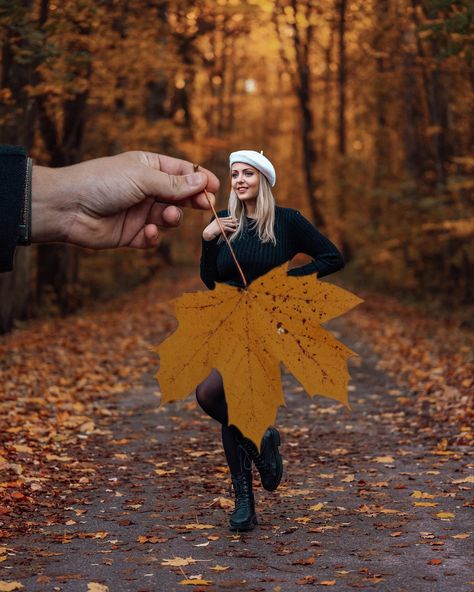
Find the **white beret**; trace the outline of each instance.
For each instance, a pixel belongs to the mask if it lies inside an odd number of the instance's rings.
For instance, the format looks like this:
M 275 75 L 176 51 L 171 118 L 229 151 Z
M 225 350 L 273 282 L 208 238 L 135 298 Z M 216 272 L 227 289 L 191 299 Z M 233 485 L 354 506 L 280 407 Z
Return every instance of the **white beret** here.
M 231 168 L 234 163 L 244 163 L 249 164 L 261 172 L 267 179 L 272 187 L 276 184 L 276 173 L 274 168 L 269 159 L 259 152 L 252 150 L 239 150 L 241 151 L 231 152 L 229 159 L 229 164 Z

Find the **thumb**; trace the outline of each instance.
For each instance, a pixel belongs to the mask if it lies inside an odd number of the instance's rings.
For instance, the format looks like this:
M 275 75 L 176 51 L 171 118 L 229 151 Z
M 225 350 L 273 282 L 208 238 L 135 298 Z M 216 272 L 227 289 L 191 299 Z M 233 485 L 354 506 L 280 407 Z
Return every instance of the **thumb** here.
M 194 196 L 202 192 L 206 186 L 208 181 L 206 174 L 202 172 L 197 172 L 185 175 L 171 175 L 164 172 L 151 169 L 148 169 L 143 182 L 142 188 L 147 195 L 156 199 L 171 202 L 177 201 Z

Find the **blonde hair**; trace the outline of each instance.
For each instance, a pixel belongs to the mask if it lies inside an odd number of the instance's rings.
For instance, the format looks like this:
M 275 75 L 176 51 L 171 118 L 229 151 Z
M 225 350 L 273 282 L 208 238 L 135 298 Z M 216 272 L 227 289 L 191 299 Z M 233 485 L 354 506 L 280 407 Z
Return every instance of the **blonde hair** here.
M 258 172 L 259 176 L 259 189 L 256 206 L 256 218 L 253 225 L 257 230 L 260 241 L 264 243 L 271 242 L 275 245 L 276 241 L 274 229 L 275 215 L 275 201 L 270 184 L 266 178 L 262 173 Z M 236 239 L 242 232 L 247 223 L 245 217 L 245 210 L 244 206 L 233 189 L 231 189 L 228 205 L 229 215 L 235 218 L 238 222 L 238 226 L 235 232 L 228 237 L 230 241 Z

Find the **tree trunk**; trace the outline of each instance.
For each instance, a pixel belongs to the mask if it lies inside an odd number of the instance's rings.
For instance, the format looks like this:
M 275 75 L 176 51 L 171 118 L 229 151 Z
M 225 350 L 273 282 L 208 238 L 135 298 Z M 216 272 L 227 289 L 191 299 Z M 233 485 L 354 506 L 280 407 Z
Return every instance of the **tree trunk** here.
M 0 143 L 22 145 L 28 152 L 31 150 L 35 118 L 34 103 L 29 97 L 25 90 L 25 86 L 30 83 L 32 72 L 35 64 L 33 62 L 19 63 L 15 60 L 16 48 L 28 49 L 32 41 L 27 37 L 28 29 L 26 23 L 33 6 L 33 0 L 24 0 L 10 7 L 12 19 L 16 26 L 7 29 L 4 36 L 4 40 L 1 50 L 1 89 L 10 89 L 14 110 L 10 104 L 0 103 L 0 119 L 3 123 L 0 127 Z M 10 330 L 15 320 L 24 318 L 29 312 L 31 289 L 31 264 L 32 254 L 30 249 L 22 247 L 16 250 L 14 270 L 0 275 L 0 333 Z M 19 30 L 24 36 L 19 38 Z
M 347 0 L 340 0 L 338 7 L 339 13 L 338 30 L 339 28 L 338 43 L 339 64 L 338 73 L 338 93 L 339 97 L 338 110 L 338 161 L 343 171 L 345 166 L 346 148 L 346 89 L 347 81 L 346 58 L 346 43 L 345 39 L 346 25 L 346 18 Z M 336 189 L 336 206 L 337 218 L 336 222 L 337 232 L 337 242 L 342 251 L 345 261 L 349 261 L 351 257 L 351 251 L 349 243 L 346 236 L 344 221 L 347 215 L 346 208 L 346 176 L 343 172 Z
M 62 111 L 62 133 L 59 132 L 56 122 L 50 115 L 47 108 L 48 97 L 44 94 L 37 97 L 40 129 L 45 146 L 50 156 L 48 164 L 54 167 L 66 166 L 81 160 L 89 91 L 87 89 L 76 94 L 70 99 L 63 102 Z M 80 304 L 77 287 L 79 271 L 79 249 L 68 245 L 39 245 L 38 251 L 37 297 L 40 303 L 54 303 L 62 314 L 68 314 L 76 310 Z M 71 75 L 89 80 L 92 72 L 91 60 L 83 60 L 88 51 L 86 43 L 81 49 L 81 37 L 78 37 L 71 48 L 72 52 L 79 52 L 82 48 L 81 57 L 72 68 Z M 88 36 L 90 32 L 89 25 L 79 25 L 79 36 Z M 46 23 L 47 15 L 47 0 L 42 0 L 45 5 L 44 16 Z

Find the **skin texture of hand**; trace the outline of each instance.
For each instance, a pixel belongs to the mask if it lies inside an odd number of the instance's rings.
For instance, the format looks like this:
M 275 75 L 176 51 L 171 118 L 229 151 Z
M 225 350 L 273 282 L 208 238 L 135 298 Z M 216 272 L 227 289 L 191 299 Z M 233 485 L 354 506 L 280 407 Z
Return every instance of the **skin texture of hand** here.
M 196 174 L 190 162 L 149 152 L 133 151 L 110 157 L 100 158 L 61 168 L 33 167 L 32 190 L 32 242 L 65 242 L 89 248 L 102 248 L 125 247 L 146 248 L 156 246 L 159 239 L 159 227 L 177 227 L 182 217 L 180 206 L 202 209 L 211 209 L 204 194 L 205 188 L 213 204 L 220 183 L 213 173 L 201 167 Z
M 209 241 L 220 235 L 221 231 L 218 223 L 215 218 L 203 231 L 202 236 L 205 241 Z M 234 232 L 237 228 L 237 222 L 234 218 L 230 217 L 220 217 L 219 219 L 227 235 Z

